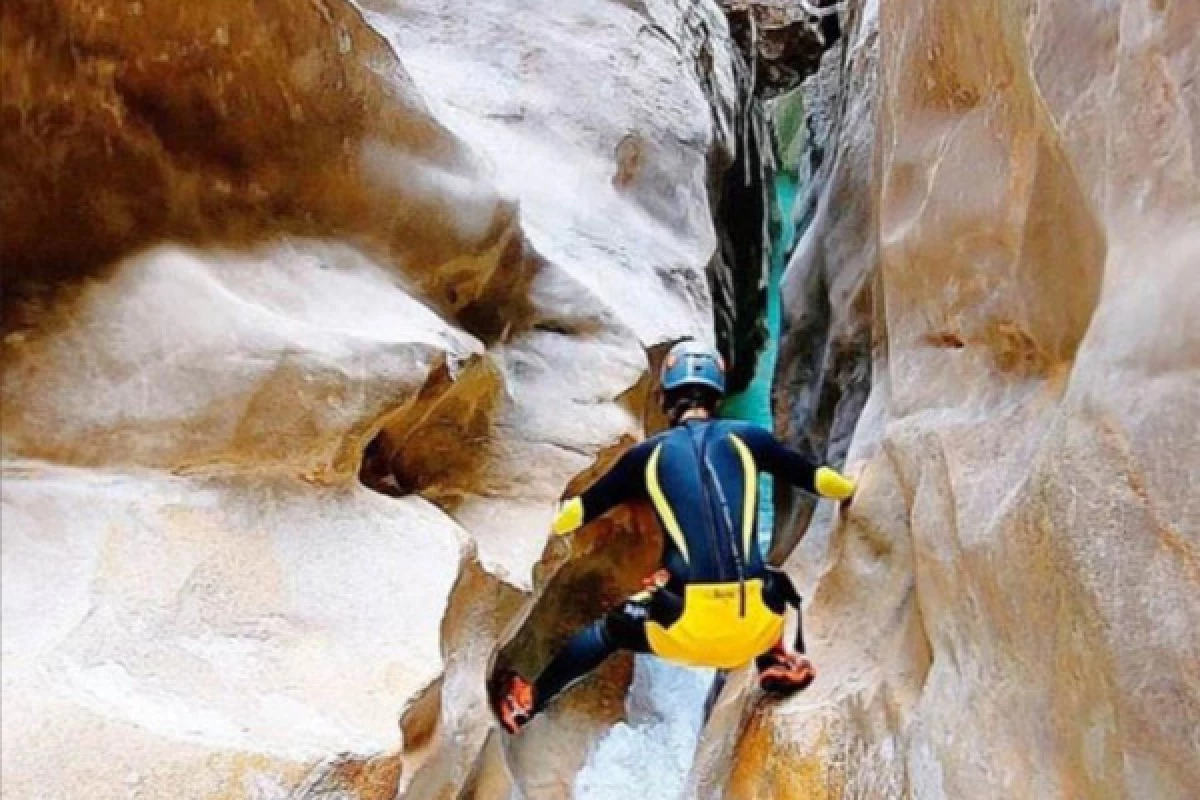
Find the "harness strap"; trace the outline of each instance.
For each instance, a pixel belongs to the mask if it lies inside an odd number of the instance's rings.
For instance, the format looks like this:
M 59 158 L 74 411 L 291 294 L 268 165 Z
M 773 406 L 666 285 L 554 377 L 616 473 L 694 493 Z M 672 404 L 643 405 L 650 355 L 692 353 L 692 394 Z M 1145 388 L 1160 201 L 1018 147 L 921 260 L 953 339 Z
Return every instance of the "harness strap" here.
M 797 623 L 794 647 L 796 652 L 802 654 L 806 652 L 803 634 L 802 598 L 787 572 L 776 568 L 768 568 L 768 573 L 770 577 L 772 591 L 777 592 L 787 605 L 793 607 L 796 611 Z

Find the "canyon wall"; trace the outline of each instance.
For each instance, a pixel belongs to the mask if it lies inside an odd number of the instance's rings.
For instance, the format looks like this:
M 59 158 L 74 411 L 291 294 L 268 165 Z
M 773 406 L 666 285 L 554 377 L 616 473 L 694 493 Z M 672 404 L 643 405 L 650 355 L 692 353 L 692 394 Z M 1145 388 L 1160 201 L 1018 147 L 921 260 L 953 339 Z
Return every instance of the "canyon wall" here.
M 3 7 L 3 258 L 5 270 L 3 418 L 3 794 L 7 797 L 454 797 L 463 794 L 559 796 L 593 739 L 615 719 L 630 670 L 626 659 L 531 729 L 526 741 L 503 745 L 485 704 L 485 679 L 502 646 L 518 634 L 537 594 L 568 591 L 550 578 L 564 561 L 599 594 L 564 611 L 552 603 L 507 658 L 535 659 L 577 620 L 635 583 L 657 539 L 628 518 L 594 560 L 592 543 L 544 553 L 552 501 L 598 456 L 641 436 L 650 393 L 645 375 L 659 346 L 688 335 L 712 339 L 710 270 L 718 270 L 709 185 L 733 159 L 738 98 L 726 20 L 713 2 L 483 2 L 145 3 L 18 0 Z
M 672 784 L 692 753 L 661 754 L 637 736 L 669 735 L 685 749 L 703 678 L 640 671 L 631 694 L 632 660 L 616 657 L 515 738 L 500 735 L 486 703 L 486 682 L 497 664 L 533 672 L 572 630 L 636 587 L 653 564 L 660 536 L 645 508 L 625 509 L 567 541 L 546 540 L 553 500 L 584 485 L 632 442 L 658 425 L 651 374 L 667 343 L 688 335 L 722 344 L 741 387 L 765 342 L 765 291 L 772 244 L 773 158 L 804 181 L 792 214 L 801 234 L 782 280 L 783 329 L 774 401 L 778 431 L 804 452 L 859 476 L 860 495 L 845 512 L 784 497 L 773 549 L 806 595 L 806 634 L 820 677 L 804 694 L 766 700 L 746 670 L 730 676 L 705 727 L 683 794 L 703 798 L 1189 798 L 1200 783 L 1200 342 L 1199 303 L 1200 6 L 1186 0 L 860 1 L 821 21 L 786 1 L 588 0 L 145 4 L 106 0 L 11 0 L 0 13 L 0 258 L 4 263 L 2 415 L 3 797 L 494 798 L 604 797 Z M 591 758 L 612 733 L 645 772 L 615 779 Z M 799 94 L 766 103 L 819 65 L 815 52 L 845 33 Z M 619 725 L 671 715 L 683 727 Z
M 714 714 L 691 783 L 698 796 L 748 798 L 964 797 L 1187 798 L 1200 786 L 1200 513 L 1196 488 L 1200 483 L 1200 181 L 1195 158 L 1200 149 L 1200 6 L 1186 2 L 904 2 L 851 4 L 846 48 L 809 92 L 810 113 L 830 112 L 826 159 L 813 188 L 815 215 L 784 280 L 786 320 L 777 408 L 793 441 L 860 474 L 859 498 L 843 517 L 818 512 L 789 562 L 808 596 L 807 633 L 821 675 L 810 690 L 785 702 L 768 702 L 734 679 Z

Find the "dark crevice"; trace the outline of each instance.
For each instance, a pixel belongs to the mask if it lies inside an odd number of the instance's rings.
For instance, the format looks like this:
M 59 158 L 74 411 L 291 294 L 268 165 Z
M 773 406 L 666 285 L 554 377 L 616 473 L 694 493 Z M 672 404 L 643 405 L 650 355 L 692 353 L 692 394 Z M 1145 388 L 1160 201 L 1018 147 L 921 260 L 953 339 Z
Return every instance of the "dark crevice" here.
M 716 152 L 710 159 L 710 194 L 719 247 L 707 269 L 714 307 L 714 324 L 717 343 L 729 366 L 729 392 L 740 392 L 752 380 L 759 353 L 766 342 L 765 314 L 772 248 L 779 232 L 780 218 L 773 212 L 777 146 L 765 100 L 795 88 L 818 69 L 823 53 L 841 38 L 838 14 L 814 18 L 797 5 L 722 0 L 735 46 L 732 54 L 738 94 L 733 126 L 735 153 Z M 818 0 L 811 5 L 820 8 L 834 5 L 828 0 Z
M 870 209 L 852 199 L 862 195 L 858 161 L 844 161 L 839 136 L 849 113 L 863 113 L 863 98 L 853 94 L 856 87 L 855 62 L 844 45 L 823 62 L 820 76 L 800 90 L 805 118 L 800 135 L 782 147 L 801 148 L 802 159 L 800 196 L 794 208 L 799 247 L 788 263 L 784 324 L 773 404 L 781 421 L 779 434 L 814 462 L 843 467 L 855 427 L 871 390 L 872 360 L 883 320 L 876 303 L 876 256 L 870 232 Z M 782 490 L 776 494 L 778 528 L 769 559 L 778 564 L 785 560 L 806 532 L 816 504 L 811 497 Z M 845 26 L 853 31 L 862 23 L 858 5 L 851 4 Z M 955 340 L 949 337 L 940 346 L 955 347 Z
M 959 334 L 952 331 L 936 331 L 925 335 L 924 340 L 933 347 L 941 348 L 961 349 L 965 346 L 965 342 Z
M 419 494 L 445 510 L 452 510 L 469 494 L 476 493 L 481 488 L 488 459 L 492 428 L 503 394 L 503 377 L 489 356 L 475 356 L 464 364 L 456 376 L 444 359 L 433 371 L 417 395 L 383 421 L 378 432 L 365 447 L 358 478 L 369 488 L 392 497 Z
M 574 335 L 578 332 L 573 330 L 570 326 L 562 322 L 554 320 L 543 319 L 533 325 L 533 329 L 540 332 L 549 333 L 566 336 Z
M 743 55 L 736 49 L 733 54 L 738 81 L 738 111 L 734 121 L 737 148 L 731 164 L 709 164 L 719 177 L 711 178 L 712 212 L 719 244 L 708 269 L 714 309 L 714 325 L 717 344 L 728 364 L 730 392 L 740 391 L 751 381 L 758 353 L 766 341 L 766 330 L 763 317 L 766 300 L 770 248 L 769 207 L 769 134 L 761 101 L 756 97 L 751 68 Z

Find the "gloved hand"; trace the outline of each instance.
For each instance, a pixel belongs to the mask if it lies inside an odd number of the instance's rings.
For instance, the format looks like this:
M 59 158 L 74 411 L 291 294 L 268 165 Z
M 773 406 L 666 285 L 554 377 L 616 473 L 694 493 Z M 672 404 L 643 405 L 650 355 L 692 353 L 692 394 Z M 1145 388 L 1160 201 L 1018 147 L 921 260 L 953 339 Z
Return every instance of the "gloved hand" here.
M 579 496 L 560 501 L 555 505 L 555 514 L 552 526 L 553 533 L 560 536 L 570 534 L 582 526 L 584 519 L 584 510 L 582 500 Z
M 857 489 L 855 481 L 832 468 L 827 466 L 822 466 L 816 470 L 814 484 L 817 491 L 822 497 L 839 500 L 849 500 Z

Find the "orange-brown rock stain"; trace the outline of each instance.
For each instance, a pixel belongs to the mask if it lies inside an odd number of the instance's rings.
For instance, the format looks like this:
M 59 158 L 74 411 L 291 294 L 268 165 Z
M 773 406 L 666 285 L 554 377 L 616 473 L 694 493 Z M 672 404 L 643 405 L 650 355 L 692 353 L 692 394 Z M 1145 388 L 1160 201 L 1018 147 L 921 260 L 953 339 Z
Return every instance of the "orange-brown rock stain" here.
M 831 758 L 828 735 L 823 730 L 818 741 L 803 750 L 789 744 L 775 734 L 776 719 L 769 709 L 760 707 L 754 710 L 745 724 L 733 755 L 726 796 L 738 800 L 840 800 L 846 783 L 837 761 Z
M 399 260 L 426 288 L 434 302 L 455 314 L 487 294 L 495 306 L 521 305 L 532 269 L 516 229 L 515 208 L 497 197 L 467 229 L 456 220 L 454 204 L 437 186 L 439 173 L 474 181 L 474 167 L 461 144 L 429 116 L 390 48 L 349 3 L 214 2 L 179 4 L 71 0 L 14 0 L 3 5 L 0 29 L 0 176 L 5 188 L 0 208 L 0 260 L 5 264 L 4 329 L 29 324 L 85 277 L 101 275 L 118 259 L 167 238 L 190 243 L 245 246 L 284 235 L 353 237 Z M 478 261 L 487 268 L 465 270 L 464 261 Z M 456 287 L 469 272 L 469 287 Z M 459 268 L 437 270 L 458 260 Z

